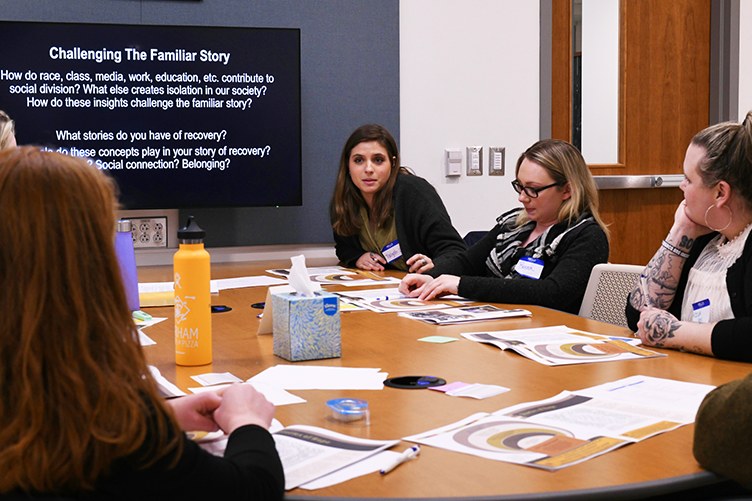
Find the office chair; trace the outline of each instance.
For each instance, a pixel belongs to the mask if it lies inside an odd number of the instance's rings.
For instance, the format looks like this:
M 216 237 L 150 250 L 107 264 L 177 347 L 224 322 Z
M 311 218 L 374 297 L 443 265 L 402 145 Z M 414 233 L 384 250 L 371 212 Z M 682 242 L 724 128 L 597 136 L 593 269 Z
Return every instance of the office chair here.
M 471 231 L 466 234 L 463 239 L 469 248 L 476 243 L 484 237 L 488 233 L 487 229 L 486 231 Z
M 579 312 L 579 316 L 627 327 L 627 320 L 625 314 L 625 309 L 628 295 L 634 287 L 644 269 L 644 266 L 615 264 L 597 264 L 592 270 L 582 304 Z

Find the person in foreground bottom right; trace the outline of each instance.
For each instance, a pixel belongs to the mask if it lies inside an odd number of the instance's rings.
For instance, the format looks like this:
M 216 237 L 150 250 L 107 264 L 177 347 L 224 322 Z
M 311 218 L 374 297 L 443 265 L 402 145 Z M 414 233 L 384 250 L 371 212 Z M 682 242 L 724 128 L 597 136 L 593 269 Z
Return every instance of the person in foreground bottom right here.
M 705 468 L 736 481 L 747 489 L 752 489 L 752 373 L 745 378 L 721 385 L 706 396 L 699 409 L 696 419 L 693 451 L 696 459 Z

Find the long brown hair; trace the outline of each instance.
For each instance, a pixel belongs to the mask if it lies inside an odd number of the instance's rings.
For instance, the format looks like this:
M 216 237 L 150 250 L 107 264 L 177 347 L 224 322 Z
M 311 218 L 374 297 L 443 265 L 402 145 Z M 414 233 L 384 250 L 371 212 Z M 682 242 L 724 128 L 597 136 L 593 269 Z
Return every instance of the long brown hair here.
M 147 366 L 128 307 L 114 247 L 116 207 L 113 182 L 85 160 L 29 147 L 0 151 L 0 365 L 0 494 L 19 490 L 44 493 L 69 493 L 94 488 L 96 478 L 106 473 L 114 460 L 144 450 L 144 457 L 135 458 L 147 466 L 171 451 L 180 452 L 180 434 L 174 416 L 165 409 Z
M 559 186 L 569 183 L 571 191 L 571 197 L 563 202 L 559 210 L 558 219 L 559 223 L 566 220 L 571 224 L 575 221 L 584 213 L 590 213 L 608 237 L 609 232 L 599 213 L 599 196 L 595 181 L 582 155 L 578 149 L 566 141 L 555 139 L 546 139 L 537 142 L 531 146 L 518 158 L 515 173 L 517 175 L 524 158 L 544 168 Z M 518 217 L 517 224 L 523 224 L 528 221 L 527 214 L 523 209 Z
M 334 193 L 330 205 L 330 216 L 333 228 L 336 233 L 343 236 L 351 236 L 357 234 L 364 224 L 360 216 L 360 208 L 367 205 L 364 199 L 352 180 L 349 171 L 349 161 L 352 150 L 360 143 L 376 141 L 386 150 L 391 167 L 390 176 L 385 186 L 374 195 L 373 206 L 370 215 L 376 227 L 381 227 L 393 214 L 393 190 L 397 176 L 401 173 L 410 174 L 409 170 L 400 166 L 400 158 L 396 142 L 390 133 L 383 127 L 379 125 L 370 124 L 359 127 L 350 135 L 343 148 Z
M 731 122 L 724 122 L 709 127 L 697 133 L 690 142 L 704 149 L 706 153 L 699 166 L 699 172 L 706 186 L 713 187 L 721 181 L 726 181 L 733 189 L 738 191 L 747 208 L 752 208 L 752 110 L 741 123 Z

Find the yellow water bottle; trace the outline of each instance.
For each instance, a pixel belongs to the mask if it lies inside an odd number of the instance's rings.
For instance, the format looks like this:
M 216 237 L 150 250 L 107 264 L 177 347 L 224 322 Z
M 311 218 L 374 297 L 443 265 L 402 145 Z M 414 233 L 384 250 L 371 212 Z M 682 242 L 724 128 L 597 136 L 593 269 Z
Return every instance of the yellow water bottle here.
M 186 366 L 206 365 L 212 362 L 211 308 L 210 285 L 210 257 L 204 246 L 205 232 L 193 221 L 193 216 L 189 216 L 187 225 L 178 231 L 179 249 L 174 256 L 175 307 L 175 338 L 176 364 Z

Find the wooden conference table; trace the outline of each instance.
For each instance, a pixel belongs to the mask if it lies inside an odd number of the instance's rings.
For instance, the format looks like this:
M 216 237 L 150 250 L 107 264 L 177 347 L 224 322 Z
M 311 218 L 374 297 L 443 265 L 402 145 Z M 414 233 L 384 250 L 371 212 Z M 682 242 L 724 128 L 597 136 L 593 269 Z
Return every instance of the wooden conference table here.
M 396 439 L 449 424 L 477 412 L 492 412 L 515 404 L 552 397 L 563 390 L 575 390 L 631 376 L 643 375 L 716 385 L 746 376 L 752 369 L 751 365 L 666 350 L 669 357 L 554 367 L 545 366 L 518 355 L 467 340 L 444 344 L 418 342 L 419 338 L 436 335 L 460 337 L 461 332 L 519 329 L 563 324 L 592 333 L 630 335 L 627 329 L 531 305 L 532 317 L 440 327 L 388 313 L 379 314 L 368 311 L 345 312 L 341 314 L 342 358 L 297 363 L 302 364 L 353 367 L 377 367 L 391 376 L 430 375 L 452 381 L 477 382 L 507 386 L 511 391 L 483 400 L 449 397 L 437 391 L 386 388 L 376 391 L 293 391 L 308 402 L 277 407 L 276 416 L 284 425 L 302 424 L 316 426 L 362 438 Z M 688 425 L 555 472 L 490 460 L 426 446 L 422 447 L 419 459 L 405 463 L 387 475 L 370 474 L 325 489 L 310 491 L 297 489 L 287 492 L 288 499 L 367 498 L 522 499 L 632 499 L 717 482 L 719 477 L 702 469 L 692 456 L 693 425 Z M 144 331 L 158 344 L 144 348 L 148 360 L 183 391 L 197 384 L 189 376 L 211 372 L 229 372 L 245 380 L 271 366 L 290 363 L 272 354 L 272 335 L 257 336 L 259 311 L 250 304 L 265 300 L 266 286 L 222 291 L 212 302 L 232 307 L 232 311 L 213 315 L 213 364 L 199 367 L 177 367 L 174 361 L 173 308 L 148 308 L 149 313 L 169 319 Z M 371 426 L 350 426 L 331 421 L 325 401 L 345 397 L 367 399 L 371 410 Z M 289 268 L 289 261 L 257 264 L 213 264 L 212 279 L 259 275 L 272 268 Z M 139 268 L 139 282 L 171 281 L 171 267 Z M 404 442 L 392 450 L 402 450 L 410 444 Z M 317 266 L 316 260 L 309 260 L 308 266 Z

